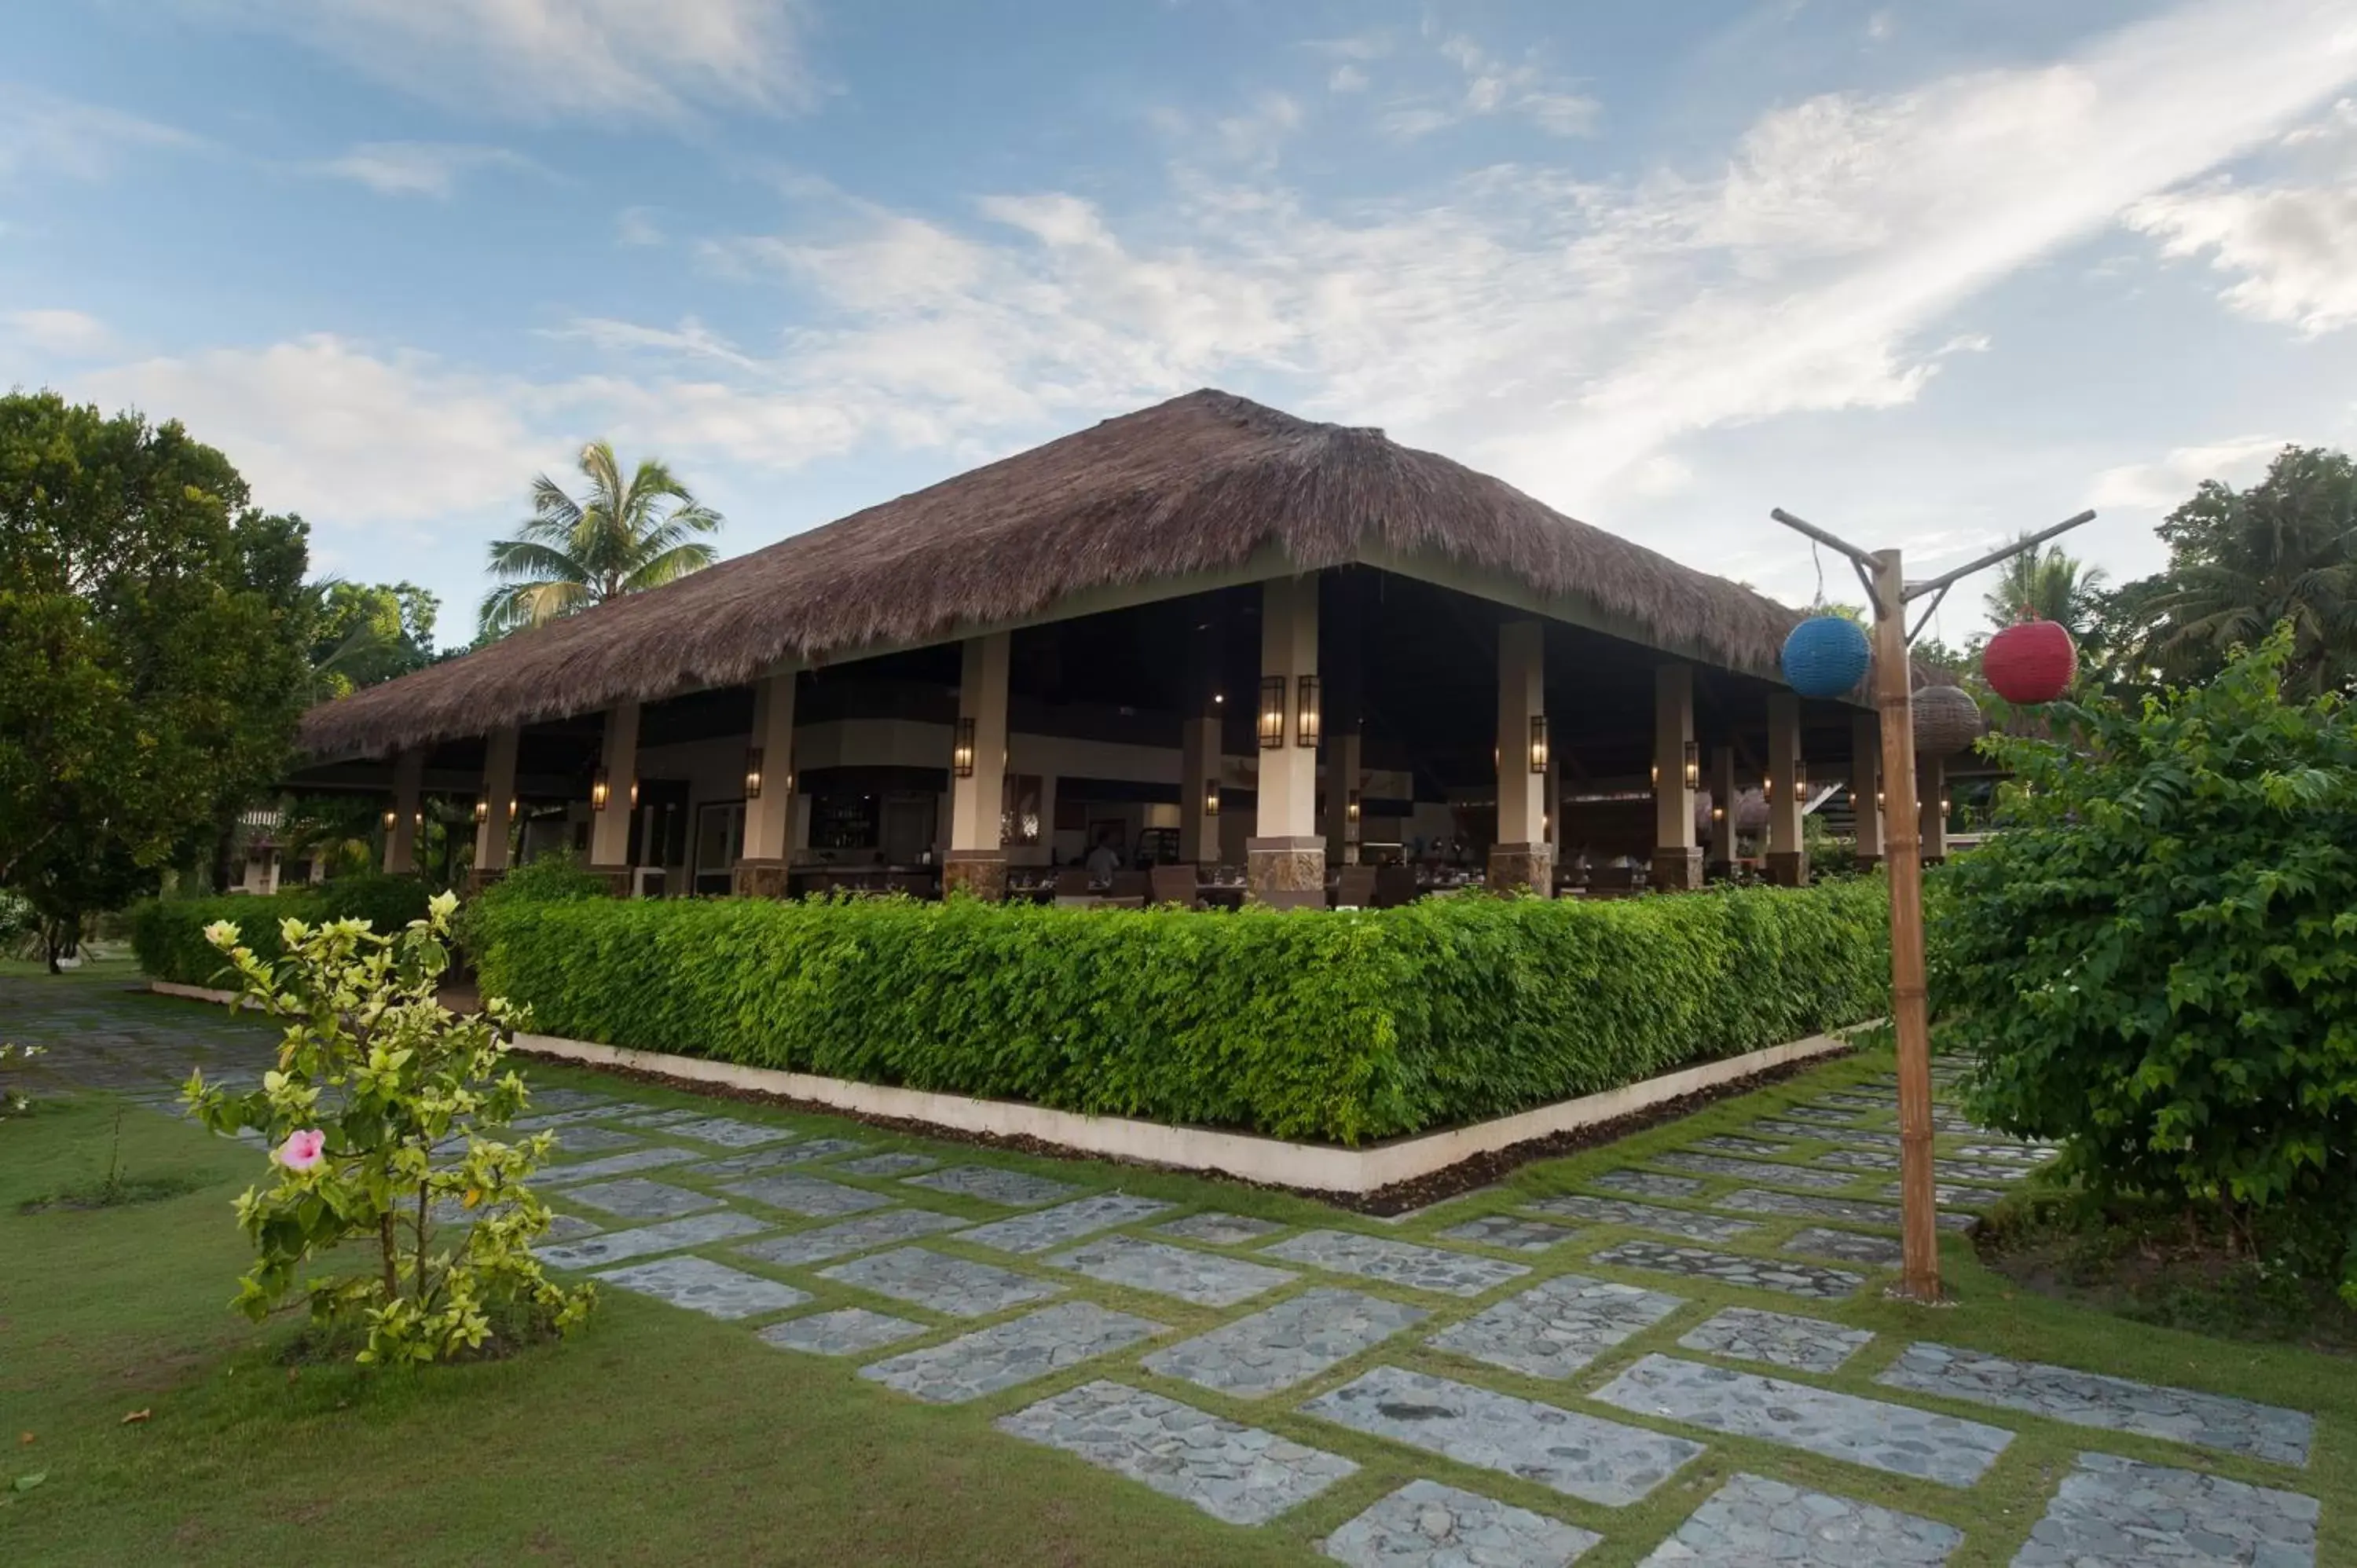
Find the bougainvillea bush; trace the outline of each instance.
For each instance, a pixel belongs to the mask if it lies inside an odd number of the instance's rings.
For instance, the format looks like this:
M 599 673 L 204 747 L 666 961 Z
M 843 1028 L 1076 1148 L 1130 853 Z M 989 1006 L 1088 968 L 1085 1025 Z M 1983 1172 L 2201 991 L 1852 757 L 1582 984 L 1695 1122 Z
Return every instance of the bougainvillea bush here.
M 2291 639 L 2280 630 L 2207 685 L 2147 698 L 2140 706 L 2055 704 L 2051 739 L 1996 736 L 1983 744 L 2018 777 L 2001 794 L 1999 832 L 1945 869 L 1933 908 L 1933 994 L 1952 1036 L 1975 1052 L 1972 1109 L 2007 1132 L 2062 1140 L 2067 1165 L 2094 1193 L 2149 1199 L 2216 1219 L 2252 1247 L 2276 1247 L 2296 1266 L 2338 1273 L 2343 1296 L 2357 1304 L 2357 718 L 2340 697 L 2288 702 L 2281 691 Z
M 454 1016 L 436 1001 L 454 897 L 434 898 L 425 918 L 392 935 L 376 934 L 363 919 L 280 923 L 274 961 L 259 957 L 229 921 L 215 922 L 205 934 L 236 974 L 243 997 L 285 1025 L 276 1065 L 253 1092 L 234 1095 L 193 1075 L 184 1093 L 194 1113 L 217 1133 L 261 1132 L 268 1148 L 270 1176 L 237 1199 L 237 1217 L 259 1254 L 234 1303 L 259 1322 L 299 1289 L 320 1329 L 361 1341 L 356 1359 L 372 1365 L 425 1362 L 483 1348 L 493 1339 L 572 1330 L 595 1303 L 590 1286 L 568 1291 L 547 1280 L 528 1248 L 550 1219 L 526 1182 L 552 1144 L 546 1133 L 512 1144 L 485 1137 L 524 1108 L 524 1083 L 501 1063 L 522 1013 L 493 998 L 479 1015 Z M 371 1264 L 359 1273 L 334 1271 L 354 1256 Z

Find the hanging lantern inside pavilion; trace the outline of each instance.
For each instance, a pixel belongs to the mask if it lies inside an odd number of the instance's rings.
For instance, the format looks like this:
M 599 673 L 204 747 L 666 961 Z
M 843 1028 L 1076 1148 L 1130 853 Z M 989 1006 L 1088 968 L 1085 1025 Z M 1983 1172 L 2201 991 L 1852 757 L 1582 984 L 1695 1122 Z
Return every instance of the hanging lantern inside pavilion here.
M 1820 615 L 1803 619 L 1788 635 L 1781 650 L 1781 667 L 1788 683 L 1802 695 L 1815 698 L 1836 698 L 1853 690 L 1866 675 L 1870 664 L 1870 648 L 1865 629 L 1854 621 L 1836 616 Z
M 1992 689 L 2008 703 L 2019 705 L 2041 704 L 2057 699 L 2068 689 L 2077 671 L 2076 650 L 2065 628 L 2050 620 L 2032 619 L 2001 628 L 1987 644 L 1983 654 L 1983 671 Z
M 1912 725 L 1915 748 L 1921 756 L 1943 757 L 1967 749 L 1986 731 L 1986 722 L 1972 694 L 1954 685 L 1932 685 L 1916 689 L 1911 695 Z

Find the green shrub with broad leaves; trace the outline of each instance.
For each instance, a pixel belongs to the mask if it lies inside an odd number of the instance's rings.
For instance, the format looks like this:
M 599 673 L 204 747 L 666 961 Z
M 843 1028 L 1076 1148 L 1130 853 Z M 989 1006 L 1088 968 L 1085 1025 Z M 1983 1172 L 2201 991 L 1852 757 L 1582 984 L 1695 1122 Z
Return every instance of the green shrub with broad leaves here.
M 2095 1192 L 2223 1215 L 2232 1232 L 2287 1237 L 2296 1255 L 2341 1273 L 2343 1294 L 2357 1303 L 2357 719 L 2341 698 L 2287 702 L 2280 690 L 2291 639 L 2281 630 L 2204 687 L 2169 692 L 2130 710 L 2114 703 L 2055 704 L 2049 715 L 2059 739 L 1996 736 L 1983 745 L 2018 779 L 2001 792 L 1998 833 L 1939 875 L 1932 925 L 1933 996 L 1948 1018 L 1945 1033 L 1975 1055 L 1969 1092 L 1975 1113 L 2008 1132 L 2063 1141 L 2063 1165 Z
M 471 960 L 479 951 L 481 940 L 479 926 L 486 913 L 513 903 L 546 904 L 611 897 L 613 887 L 605 875 L 587 869 L 568 848 L 544 854 L 513 869 L 465 901 L 454 918 L 453 930 L 458 948 Z
M 899 899 L 503 901 L 477 916 L 483 990 L 531 1003 L 536 1027 L 559 1036 L 870 1082 L 1035 1102 L 1057 1108 L 1351 1144 L 1523 1109 L 1860 1021 L 1886 1008 L 1888 902 L 1879 880 L 1804 890 L 1752 889 L 1592 903 L 1461 897 L 1369 912 L 1099 910 Z
M 393 935 L 377 935 L 362 919 L 340 918 L 313 926 L 289 917 L 275 933 L 278 958 L 264 958 L 231 921 L 217 922 L 205 936 L 233 972 L 244 1001 L 285 1025 L 276 1064 L 254 1091 L 234 1095 L 194 1074 L 184 1093 L 192 1113 L 216 1133 L 260 1132 L 269 1153 L 270 1178 L 239 1197 L 236 1216 L 259 1254 L 234 1303 L 258 1322 L 300 1289 L 319 1328 L 360 1340 L 356 1359 L 371 1366 L 433 1361 L 482 1347 L 497 1336 L 515 1339 L 576 1327 L 595 1304 L 591 1287 L 568 1291 L 545 1279 L 529 1244 L 548 1228 L 549 1212 L 525 1184 L 553 1143 L 545 1133 L 512 1144 L 483 1136 L 509 1122 L 527 1103 L 522 1079 L 502 1067 L 509 1036 L 526 1015 L 495 997 L 479 1015 L 453 1016 L 436 1000 L 454 897 L 435 897 L 425 917 Z M 358 1273 L 332 1271 L 365 1260 Z
M 185 899 L 151 899 L 134 907 L 130 920 L 131 945 L 145 972 L 153 978 L 191 985 L 233 988 L 237 983 L 230 964 L 205 937 L 208 928 L 221 920 L 236 923 L 247 933 L 247 945 L 266 961 L 281 957 L 278 931 L 289 918 L 311 924 L 343 919 L 366 920 L 379 932 L 394 932 L 426 916 L 430 892 L 425 883 L 414 876 L 369 874 L 287 888 L 268 896 L 232 894 Z

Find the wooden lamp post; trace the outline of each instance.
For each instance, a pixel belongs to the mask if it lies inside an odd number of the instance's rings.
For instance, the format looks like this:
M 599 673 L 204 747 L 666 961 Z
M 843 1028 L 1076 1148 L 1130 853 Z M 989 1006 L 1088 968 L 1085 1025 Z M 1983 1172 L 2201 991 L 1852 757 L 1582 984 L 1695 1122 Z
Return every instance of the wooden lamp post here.
M 1926 1304 L 1942 1298 L 1937 1242 L 1927 993 L 1921 906 L 1921 827 L 1914 802 L 1916 789 L 1909 647 L 1953 583 L 2093 520 L 2092 510 L 1989 553 L 1938 577 L 1910 584 L 1903 576 L 1900 551 L 1867 552 L 1779 508 L 1770 513 L 1775 521 L 1848 557 L 1866 588 L 1874 617 L 1872 684 L 1879 716 L 1883 788 L 1896 809 L 1885 813 L 1886 859 L 1889 879 L 1893 1020 L 1897 1038 L 1902 1226 L 1902 1295 Z M 1906 606 L 1928 594 L 1932 601 L 1910 631 L 1905 624 Z

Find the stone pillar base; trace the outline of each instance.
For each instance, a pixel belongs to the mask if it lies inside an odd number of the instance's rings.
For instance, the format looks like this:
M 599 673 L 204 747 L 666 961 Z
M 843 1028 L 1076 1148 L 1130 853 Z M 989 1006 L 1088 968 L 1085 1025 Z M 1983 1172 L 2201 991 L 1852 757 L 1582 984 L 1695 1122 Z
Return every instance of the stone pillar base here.
M 1491 848 L 1488 858 L 1488 888 L 1494 893 L 1512 892 L 1550 898 L 1553 894 L 1554 846 L 1543 843 L 1499 843 Z
M 585 868 L 606 882 L 609 896 L 619 898 L 627 898 L 631 895 L 633 879 L 631 868 L 626 865 L 591 864 Z
M 1805 851 L 1770 852 L 1766 859 L 1770 879 L 1776 886 L 1792 887 L 1806 886 L 1809 881 L 1808 857 Z
M 944 897 L 957 893 L 991 902 L 1004 901 L 1007 889 L 1007 863 L 1002 851 L 994 850 L 950 850 L 944 856 L 942 882 Z
M 790 862 L 772 859 L 748 859 L 738 861 L 732 869 L 732 893 L 735 897 L 759 898 L 783 898 L 789 896 Z
M 1704 855 L 1700 847 L 1660 846 L 1654 850 L 1650 867 L 1649 886 L 1660 891 L 1695 891 L 1704 886 Z
M 1252 901 L 1286 908 L 1322 907 L 1325 899 L 1326 841 L 1319 836 L 1252 838 L 1247 840 L 1247 891 Z

